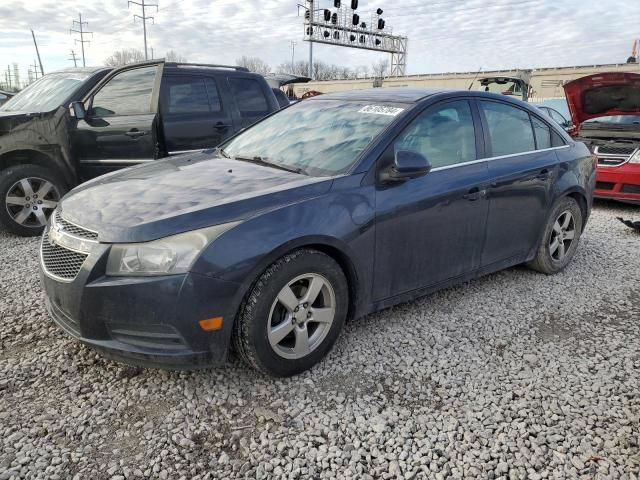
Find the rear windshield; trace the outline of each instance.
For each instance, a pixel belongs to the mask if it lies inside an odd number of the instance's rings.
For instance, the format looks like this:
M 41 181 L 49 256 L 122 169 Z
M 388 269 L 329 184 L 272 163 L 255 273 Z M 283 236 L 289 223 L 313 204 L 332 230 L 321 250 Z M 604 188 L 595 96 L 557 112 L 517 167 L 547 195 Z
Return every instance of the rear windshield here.
M 20 92 L 0 107 L 0 111 L 27 112 L 45 112 L 54 110 L 70 97 L 90 75 L 90 73 L 81 72 L 60 72 L 46 75 Z

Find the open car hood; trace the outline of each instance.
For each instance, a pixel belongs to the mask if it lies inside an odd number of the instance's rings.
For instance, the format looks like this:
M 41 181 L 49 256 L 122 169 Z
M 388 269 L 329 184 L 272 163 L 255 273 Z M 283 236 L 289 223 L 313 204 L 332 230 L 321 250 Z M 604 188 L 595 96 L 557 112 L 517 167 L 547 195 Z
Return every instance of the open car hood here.
M 565 94 L 574 125 L 579 126 L 584 122 L 590 119 L 607 116 L 626 115 L 640 115 L 640 74 L 620 72 L 611 72 L 587 76 L 571 81 L 564 85 Z
M 274 88 L 278 88 L 287 85 L 297 83 L 306 83 L 312 80 L 308 77 L 306 77 L 282 73 L 284 74 L 269 74 L 264 77 L 268 83 L 270 87 Z

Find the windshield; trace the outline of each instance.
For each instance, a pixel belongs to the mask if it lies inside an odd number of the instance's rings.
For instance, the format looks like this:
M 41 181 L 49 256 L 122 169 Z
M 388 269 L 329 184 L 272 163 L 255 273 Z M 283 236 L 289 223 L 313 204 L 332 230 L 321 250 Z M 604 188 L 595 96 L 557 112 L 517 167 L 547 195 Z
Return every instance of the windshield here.
M 279 112 L 257 124 L 233 139 L 223 147 L 223 154 L 244 159 L 256 159 L 315 176 L 331 176 L 346 172 L 353 166 L 359 156 L 375 137 L 403 111 L 406 106 L 386 104 L 373 104 L 365 102 L 350 102 L 331 100 L 310 100 L 300 102 Z
M 20 92 L 0 107 L 0 111 L 45 112 L 53 110 L 57 108 L 68 98 L 72 95 L 81 84 L 89 77 L 90 73 L 70 72 L 63 72 L 46 75 Z

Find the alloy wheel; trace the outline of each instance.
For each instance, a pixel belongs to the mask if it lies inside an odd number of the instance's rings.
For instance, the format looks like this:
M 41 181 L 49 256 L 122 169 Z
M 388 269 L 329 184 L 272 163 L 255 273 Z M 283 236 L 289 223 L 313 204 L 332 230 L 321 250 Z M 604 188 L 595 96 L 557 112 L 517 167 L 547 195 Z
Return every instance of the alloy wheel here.
M 554 224 L 550 235 L 549 244 L 549 252 L 553 260 L 557 262 L 563 261 L 575 238 L 575 221 L 572 214 L 568 209 L 559 215 Z
M 308 273 L 299 276 L 290 281 L 281 289 L 272 305 L 267 326 L 267 333 L 270 345 L 277 354 L 284 358 L 291 359 L 299 359 L 309 354 L 320 345 L 328 333 L 334 320 L 336 311 L 336 301 L 334 289 L 328 280 L 320 274 Z
M 6 208 L 11 218 L 17 223 L 25 227 L 38 228 L 45 226 L 49 216 L 56 207 L 60 199 L 60 193 L 54 184 L 50 181 L 35 177 L 28 177 L 20 180 L 13 184 L 9 189 L 5 199 Z

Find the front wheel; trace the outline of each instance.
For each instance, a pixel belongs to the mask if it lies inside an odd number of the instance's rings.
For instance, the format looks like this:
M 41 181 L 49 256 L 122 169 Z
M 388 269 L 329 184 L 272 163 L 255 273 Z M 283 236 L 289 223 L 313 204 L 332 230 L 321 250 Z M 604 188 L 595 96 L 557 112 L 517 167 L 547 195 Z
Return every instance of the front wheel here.
M 22 236 L 35 236 L 41 234 L 51 214 L 66 191 L 64 182 L 56 175 L 48 169 L 40 166 L 27 164 L 9 167 L 0 173 L 0 225 L 10 232 Z
M 529 267 L 542 273 L 553 274 L 562 270 L 569 264 L 576 252 L 583 225 L 583 217 L 581 209 L 576 200 L 570 197 L 564 197 L 557 202 L 552 209 L 534 260 L 528 263 Z
M 333 345 L 343 326 L 348 310 L 348 284 L 341 267 L 329 256 L 316 250 L 302 249 L 287 255 L 274 263 L 262 274 L 243 303 L 234 328 L 234 344 L 244 361 L 257 370 L 276 376 L 291 376 L 311 368 L 325 356 Z

